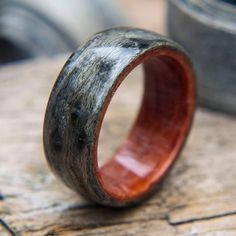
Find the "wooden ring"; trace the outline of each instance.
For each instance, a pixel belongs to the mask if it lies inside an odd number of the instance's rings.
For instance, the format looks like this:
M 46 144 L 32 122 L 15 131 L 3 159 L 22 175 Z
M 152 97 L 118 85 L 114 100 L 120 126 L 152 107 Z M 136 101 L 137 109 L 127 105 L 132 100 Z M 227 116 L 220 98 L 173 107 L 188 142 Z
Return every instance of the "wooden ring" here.
M 145 30 L 130 28 L 118 28 L 104 31 L 95 35 L 68 59 L 59 76 L 51 93 L 46 112 L 44 127 L 44 146 L 47 159 L 52 169 L 63 181 L 66 185 L 90 199 L 104 205 L 115 206 L 125 206 L 137 203 L 152 193 L 178 155 L 183 145 L 190 127 L 193 115 L 195 100 L 195 83 L 193 70 L 188 58 L 181 48 L 174 42 L 157 34 Z M 105 165 L 98 169 L 97 152 L 98 139 L 103 119 L 108 106 L 115 91 L 128 74 L 134 68 L 143 62 L 145 74 L 144 96 L 138 116 L 125 142 Z

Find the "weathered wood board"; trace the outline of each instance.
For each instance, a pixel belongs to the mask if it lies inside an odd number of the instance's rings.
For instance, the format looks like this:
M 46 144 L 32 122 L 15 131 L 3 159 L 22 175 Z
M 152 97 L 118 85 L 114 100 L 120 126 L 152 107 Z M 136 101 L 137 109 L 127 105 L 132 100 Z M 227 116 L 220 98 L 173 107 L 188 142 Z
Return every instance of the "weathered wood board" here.
M 42 125 L 48 96 L 57 75 L 66 58 L 52 59 L 43 59 L 6 67 L 0 69 L 0 211 L 0 235 L 112 235 L 116 236 L 129 235 L 236 235 L 236 118 L 200 109 L 197 111 L 194 125 L 186 146 L 180 158 L 156 194 L 141 205 L 136 207 L 121 210 L 105 208 L 85 200 L 68 189 L 55 178 L 47 166 L 44 156 L 42 142 Z M 104 127 L 104 135 L 101 142 L 107 148 L 102 153 L 110 152 L 113 147 L 126 129 L 127 123 L 124 117 L 129 118 L 137 106 L 131 102 L 139 95 L 135 95 L 141 82 L 133 75 L 134 79 L 130 80 L 128 86 L 124 87 L 125 96 L 119 96 L 111 110 Z

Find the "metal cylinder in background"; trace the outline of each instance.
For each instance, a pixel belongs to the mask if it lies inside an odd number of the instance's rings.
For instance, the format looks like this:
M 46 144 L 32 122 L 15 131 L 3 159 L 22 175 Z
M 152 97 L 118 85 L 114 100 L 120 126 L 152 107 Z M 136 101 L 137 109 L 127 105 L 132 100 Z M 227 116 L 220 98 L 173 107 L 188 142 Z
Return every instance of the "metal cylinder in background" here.
M 71 1 L 61 0 L 54 1 L 48 0 L 43 1 L 21 0 L 0 0 L 0 65 L 9 62 L 29 58 L 41 56 L 49 56 L 61 53 L 74 51 L 88 36 L 100 30 L 120 25 L 123 21 L 119 10 L 114 1 L 108 0 L 69 0 Z
M 228 0 L 168 0 L 168 21 L 167 26 L 170 37 L 182 45 L 189 53 L 194 63 L 197 72 L 199 103 L 202 105 L 218 110 L 230 113 L 236 115 L 236 1 Z

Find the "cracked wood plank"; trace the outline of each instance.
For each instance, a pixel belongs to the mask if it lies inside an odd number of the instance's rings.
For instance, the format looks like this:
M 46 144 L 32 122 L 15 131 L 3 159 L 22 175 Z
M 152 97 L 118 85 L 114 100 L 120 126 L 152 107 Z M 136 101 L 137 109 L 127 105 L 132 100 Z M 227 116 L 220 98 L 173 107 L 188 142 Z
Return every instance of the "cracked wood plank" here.
M 48 96 L 57 75 L 66 58 L 61 58 L 52 60 L 43 59 L 7 67 L 0 69 L 0 139 L 1 143 L 0 152 L 0 220 L 0 235 L 112 235 L 116 236 L 129 235 L 236 235 L 236 183 L 236 143 L 235 139 L 236 131 L 236 122 L 235 118 L 204 110 L 198 109 L 194 125 L 186 146 L 180 158 L 156 194 L 141 205 L 136 207 L 118 210 L 101 207 L 85 200 L 68 189 L 53 176 L 45 161 L 42 144 L 42 123 Z M 132 99 L 140 96 L 141 80 L 141 74 L 138 70 L 131 77 L 121 91 L 123 95 L 119 94 L 115 97 L 105 122 L 101 139 L 101 145 L 107 147 L 100 150 L 100 155 L 108 156 L 122 139 L 131 122 L 134 113 L 137 109 L 138 103 Z

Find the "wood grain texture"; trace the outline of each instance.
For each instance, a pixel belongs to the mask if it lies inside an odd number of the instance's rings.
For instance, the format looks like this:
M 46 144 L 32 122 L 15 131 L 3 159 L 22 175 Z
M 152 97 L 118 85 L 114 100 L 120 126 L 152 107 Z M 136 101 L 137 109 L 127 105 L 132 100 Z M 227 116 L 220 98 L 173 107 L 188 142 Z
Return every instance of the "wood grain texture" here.
M 43 138 L 46 157 L 51 168 L 67 186 L 86 197 L 100 204 L 111 206 L 126 206 L 138 203 L 152 194 L 176 159 L 185 142 L 192 121 L 195 105 L 195 79 L 191 64 L 183 49 L 169 39 L 152 32 L 137 28 L 123 27 L 102 31 L 92 36 L 83 46 L 73 53 L 64 66 L 55 83 L 50 96 L 45 117 Z M 116 90 L 134 68 L 143 62 L 144 72 L 144 93 L 140 109 L 136 119 L 127 137 L 107 162 L 99 169 L 97 161 L 97 151 L 100 129 L 108 106 Z M 131 96 L 131 100 L 137 99 Z
M 10 67 L 1 68 L 0 75 L 0 140 L 1 144 L 0 151 L 0 235 L 112 235 L 116 236 L 131 235 L 202 235 L 206 236 L 221 235 L 231 236 L 236 234 L 236 183 L 236 145 L 234 138 L 236 134 L 236 119 L 204 110 L 198 110 L 193 128 L 185 149 L 180 158 L 159 190 L 152 198 L 137 207 L 120 210 L 108 209 L 86 201 L 65 187 L 54 177 L 46 164 L 42 146 L 42 126 L 45 109 L 50 90 L 60 69 L 67 57 L 57 60 L 41 60 Z M 119 126 L 121 130 L 127 128 L 122 115 L 123 108 L 129 112 L 125 112 L 127 119 L 135 108 L 130 103 L 127 108 L 126 99 L 120 99 L 120 106 L 116 106 L 112 112 L 116 115 L 107 120 L 105 132 L 107 131 L 106 143 L 114 142 L 113 135 Z

